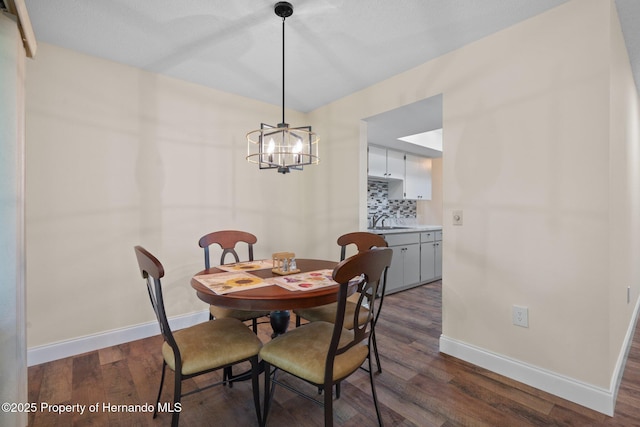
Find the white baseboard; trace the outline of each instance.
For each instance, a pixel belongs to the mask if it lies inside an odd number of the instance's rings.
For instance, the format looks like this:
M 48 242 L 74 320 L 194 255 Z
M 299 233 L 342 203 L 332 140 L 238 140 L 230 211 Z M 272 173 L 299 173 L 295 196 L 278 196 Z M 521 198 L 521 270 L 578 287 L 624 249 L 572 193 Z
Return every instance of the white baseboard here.
M 91 351 L 132 341 L 156 335 L 160 333 L 157 320 L 150 322 L 129 327 L 113 330 L 78 338 L 58 342 L 30 348 L 27 351 L 27 365 L 31 366 Z M 168 319 L 172 330 L 178 330 L 208 320 L 209 313 L 208 309 L 203 311 L 178 316 Z
M 442 335 L 439 341 L 440 352 L 447 354 L 557 396 L 613 417 L 617 395 L 627 358 L 640 308 L 640 299 L 637 300 L 633 318 L 629 326 L 614 372 L 609 390 L 584 383 L 483 349 Z M 27 365 L 31 366 L 148 337 L 159 334 L 157 321 L 146 323 L 65 341 L 29 348 L 27 352 Z M 203 311 L 174 317 L 169 320 L 172 330 L 178 330 L 207 320 L 209 315 L 208 309 Z
M 609 389 L 594 386 L 523 362 L 490 352 L 478 347 L 441 335 L 439 342 L 440 352 L 447 354 L 549 393 L 610 416 L 614 416 L 615 404 L 627 357 L 632 341 L 640 305 L 640 298 L 636 303 L 635 309 L 616 364 Z
M 608 390 L 583 383 L 567 377 L 494 353 L 442 335 L 439 343 L 441 352 L 481 367 L 536 388 L 589 408 L 605 414 L 612 416 L 615 404 L 613 393 Z
M 627 330 L 623 344 L 612 377 L 610 387 L 613 393 L 613 406 L 615 410 L 615 403 L 617 399 L 618 392 L 623 375 L 631 345 L 632 344 L 636 326 L 640 312 L 640 298 L 637 298 L 632 319 Z

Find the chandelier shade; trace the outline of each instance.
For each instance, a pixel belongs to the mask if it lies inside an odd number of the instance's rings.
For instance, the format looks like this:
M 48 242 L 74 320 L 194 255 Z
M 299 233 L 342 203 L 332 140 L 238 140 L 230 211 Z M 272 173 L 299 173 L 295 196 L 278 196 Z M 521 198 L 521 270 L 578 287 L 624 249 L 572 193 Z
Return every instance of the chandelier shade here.
M 275 14 L 282 18 L 282 122 L 275 126 L 262 123 L 260 129 L 248 132 L 246 136 L 247 140 L 247 162 L 258 164 L 260 169 L 275 169 L 279 172 L 285 174 L 292 170 L 302 170 L 305 165 L 317 164 L 319 160 L 318 150 L 319 146 L 319 138 L 312 130 L 311 126 L 291 127 L 285 121 L 285 19 L 293 14 L 293 6 L 287 2 L 278 2 L 274 7 Z
M 262 123 L 260 129 L 252 131 L 247 134 L 248 148 L 247 161 L 258 164 L 260 169 L 272 169 L 277 168 L 279 173 L 286 173 L 292 170 L 302 170 L 305 165 L 317 164 L 319 160 L 318 151 L 318 137 L 312 130 L 310 126 L 292 128 L 285 124 L 280 124 L 276 127 Z

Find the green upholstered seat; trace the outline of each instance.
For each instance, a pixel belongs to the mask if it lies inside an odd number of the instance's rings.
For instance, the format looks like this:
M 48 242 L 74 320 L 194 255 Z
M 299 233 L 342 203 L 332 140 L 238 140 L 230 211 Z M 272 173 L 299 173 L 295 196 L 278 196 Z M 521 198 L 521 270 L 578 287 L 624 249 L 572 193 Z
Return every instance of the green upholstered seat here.
M 216 306 L 210 306 L 210 313 L 212 317 L 216 319 L 231 318 L 237 319 L 243 322 L 246 321 L 269 315 L 269 311 L 251 311 L 232 309 Z
M 235 364 L 246 361 L 251 363 L 250 373 L 252 382 L 253 398 L 258 424 L 262 425 L 262 416 L 260 408 L 258 379 L 260 368 L 258 360 L 258 354 L 262 344 L 258 337 L 239 320 L 230 318 L 217 320 L 212 320 L 173 332 L 170 327 L 164 307 L 161 279 L 164 275 L 164 268 L 157 258 L 141 246 L 135 246 L 135 251 L 140 271 L 147 284 L 147 291 L 160 327 L 164 342 L 162 346 L 163 364 L 161 379 L 153 417 L 157 416 L 158 405 L 162 391 L 167 365 L 175 373 L 173 407 L 180 402 L 182 397 L 222 383 L 211 384 L 183 394 L 181 381 L 222 368 L 226 370 Z M 181 411 L 173 411 L 172 426 L 177 427 Z M 223 383 L 234 380 L 225 374 Z
M 306 380 L 314 384 L 320 384 L 324 383 L 325 364 L 334 328 L 334 323 L 318 321 L 294 329 L 274 339 L 266 344 L 259 354 L 262 360 L 280 368 L 298 377 Z M 366 359 L 368 354 L 367 342 L 362 342 L 350 348 L 344 353 L 336 356 L 334 363 L 333 380 L 337 381 L 346 377 L 359 368 Z M 353 338 L 353 331 L 345 329 L 340 340 L 343 345 Z
M 189 375 L 199 372 L 211 370 L 232 364 L 242 360 L 246 360 L 258 353 L 262 344 L 255 334 L 239 320 L 230 318 L 224 318 L 203 323 L 174 332 L 173 335 L 182 357 L 182 375 Z M 175 358 L 173 350 L 169 344 L 165 342 L 162 347 L 163 357 L 169 367 L 175 371 Z
M 346 259 L 347 246 L 354 245 L 358 252 L 364 251 L 376 247 L 388 247 L 387 243 L 383 237 L 376 234 L 365 232 L 352 232 L 340 236 L 337 240 L 337 242 L 341 249 L 340 260 Z M 301 326 L 301 319 L 305 319 L 310 322 L 323 321 L 330 322 L 334 322 L 336 314 L 337 304 L 334 303 L 321 306 L 294 310 L 296 317 L 296 327 Z M 353 329 L 353 323 L 355 308 L 357 304 L 358 294 L 351 296 L 347 301 L 344 323 L 344 327 L 348 329 Z M 383 372 L 382 371 L 374 329 L 372 333 L 372 342 L 373 350 L 379 373 Z M 380 311 L 386 287 L 386 279 L 378 289 L 379 306 L 377 314 L 373 321 L 374 328 Z M 365 307 L 362 306 L 358 321 L 361 325 L 366 319 L 368 312 Z
M 305 309 L 296 309 L 295 314 L 311 322 L 316 322 L 321 321 L 333 323 L 335 319 L 337 307 L 337 303 L 331 303 L 326 305 Z M 345 310 L 344 328 L 348 329 L 353 329 L 354 316 L 357 303 L 348 300 Z M 359 316 L 359 323 L 362 324 L 366 321 L 368 314 L 368 310 L 362 306 Z
M 260 353 L 265 369 L 264 400 L 263 422 L 266 423 L 271 404 L 272 392 L 276 385 L 284 385 L 277 376 L 277 371 L 283 371 L 302 379 L 320 389 L 324 394 L 324 427 L 331 427 L 333 423 L 333 387 L 336 386 L 336 395 L 339 396 L 339 383 L 357 370 L 367 360 L 373 400 L 377 417 L 381 425 L 381 418 L 376 396 L 370 352 L 372 342 L 374 321 L 381 298 L 371 298 L 377 294 L 379 286 L 385 281 L 387 269 L 391 262 L 392 250 L 388 248 L 374 248 L 368 250 L 364 250 L 338 264 L 333 271 L 333 278 L 339 285 L 337 303 L 323 307 L 317 312 L 326 312 L 327 317 L 333 309 L 333 318 L 329 322 L 320 320 L 303 325 L 275 338 L 262 346 Z M 354 285 L 360 290 L 355 301 L 347 301 L 352 289 Z M 368 308 L 362 307 L 365 300 L 370 304 Z M 353 305 L 347 314 L 348 303 Z M 300 393 L 311 399 L 309 395 Z M 350 325 L 351 329 L 345 328 Z

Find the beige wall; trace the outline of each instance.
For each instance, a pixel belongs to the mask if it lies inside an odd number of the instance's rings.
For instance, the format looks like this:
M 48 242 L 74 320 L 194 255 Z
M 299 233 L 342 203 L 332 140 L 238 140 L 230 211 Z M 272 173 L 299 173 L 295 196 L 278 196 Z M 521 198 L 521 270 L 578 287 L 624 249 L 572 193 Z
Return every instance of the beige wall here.
M 444 219 L 443 335 L 465 345 L 609 391 L 640 286 L 640 273 L 630 265 L 630 256 L 637 258 L 638 228 L 631 216 L 637 211 L 638 137 L 629 131 L 637 127 L 637 94 L 630 80 L 629 64 L 621 59 L 623 46 L 612 2 L 583 0 L 571 2 L 312 112 L 312 121 L 345 124 L 441 93 L 444 104 L 443 217 L 449 218 L 453 209 L 464 210 L 464 227 L 453 227 Z M 609 142 L 612 133 L 610 102 L 623 114 L 626 133 Z M 530 328 L 512 326 L 512 305 L 528 306 Z M 356 125 L 336 142 L 347 148 L 358 141 Z M 620 259 L 628 267 L 620 273 L 615 266 L 624 249 L 612 249 L 619 243 L 632 250 Z M 628 305 L 621 289 L 632 285 L 632 302 Z M 624 104 L 610 93 L 613 84 L 624 98 Z M 366 188 L 359 187 L 361 205 L 366 203 Z M 612 83 L 617 73 L 625 76 L 624 83 Z M 629 165 L 616 177 L 620 161 Z M 614 220 L 615 214 L 628 218 L 624 224 Z
M 322 241 L 340 232 L 329 224 L 312 225 L 309 218 L 332 207 L 340 206 L 340 195 L 307 194 L 308 181 L 327 174 L 335 164 L 327 155 L 313 172 L 283 174 L 259 170 L 245 161 L 246 149 L 245 134 L 264 121 L 279 122 L 280 108 L 43 44 L 36 61 L 28 64 L 27 115 L 27 168 L 28 346 L 33 347 L 153 321 L 153 314 L 133 254 L 133 246 L 139 243 L 158 256 L 166 268 L 165 290 L 169 316 L 207 309 L 189 286 L 190 275 L 203 268 L 202 251 L 196 243 L 205 232 L 235 227 L 257 234 L 256 256 L 269 258 L 274 251 L 292 250 L 302 256 L 339 258 L 333 239 L 325 250 L 308 238 L 310 228 L 320 228 Z M 286 116 L 289 123 L 304 125 L 304 116 L 292 112 Z M 358 225 L 355 217 L 347 227 Z
M 454 208 L 464 210 L 464 226 L 455 228 L 444 222 L 443 334 L 460 342 L 594 386 L 608 388 L 633 308 L 619 292 L 632 285 L 633 303 L 638 299 L 640 273 L 630 260 L 638 258 L 638 178 L 637 95 L 629 80 L 629 67 L 624 59 L 612 1 L 576 0 L 312 112 L 306 117 L 292 114 L 289 123 L 312 124 L 321 137 L 321 165 L 286 176 L 254 169 L 244 161 L 244 133 L 264 120 L 278 120 L 278 108 L 45 45 L 38 60 L 29 66 L 27 179 L 29 347 L 150 321 L 153 317 L 134 262 L 132 245 L 143 244 L 163 260 L 167 268 L 167 296 L 170 316 L 202 309 L 187 280 L 202 264 L 197 238 L 213 229 L 242 227 L 259 235 L 258 257 L 276 250 L 293 250 L 304 255 L 337 258 L 335 236 L 366 225 L 366 138 L 361 137 L 362 119 L 443 92 L 446 144 L 442 163 L 443 215 L 447 219 Z M 511 305 L 529 306 L 530 328 L 524 329 L 511 325 Z
M 608 206 L 609 173 L 608 156 L 608 3 L 595 1 L 575 1 L 494 36 L 491 43 L 471 45 L 465 57 L 455 57 L 456 66 L 469 71 L 445 96 L 445 124 L 448 148 L 444 162 L 445 217 L 450 208 L 464 210 L 464 227 L 445 227 L 443 276 L 448 280 L 443 295 L 443 334 L 453 339 L 600 387 L 609 387 L 613 364 L 608 349 L 608 310 L 603 305 L 608 295 L 608 269 L 605 242 L 609 233 Z M 530 327 L 526 329 L 511 325 L 512 305 L 528 306 Z
M 624 338 L 633 304 L 638 298 L 640 291 L 639 281 L 640 274 L 640 207 L 640 106 L 633 78 L 629 68 L 629 61 L 616 9 L 612 4 L 610 18 L 610 92 L 609 135 L 610 141 L 608 162 L 610 171 L 609 194 L 609 213 L 610 233 L 606 242 L 609 250 L 607 261 L 609 270 L 608 284 L 609 316 L 609 341 L 608 350 L 612 361 L 620 355 L 620 342 Z M 627 290 L 629 286 L 631 303 L 627 304 Z
M 24 151 L 25 145 L 24 122 L 25 52 L 17 22 L 7 14 L 0 12 L 0 93 L 2 97 L 0 101 L 0 268 L 2 275 L 0 282 L 0 402 L 27 402 L 26 321 L 24 239 Z M 27 422 L 27 413 L 4 411 L 0 412 L 0 426 L 24 426 Z

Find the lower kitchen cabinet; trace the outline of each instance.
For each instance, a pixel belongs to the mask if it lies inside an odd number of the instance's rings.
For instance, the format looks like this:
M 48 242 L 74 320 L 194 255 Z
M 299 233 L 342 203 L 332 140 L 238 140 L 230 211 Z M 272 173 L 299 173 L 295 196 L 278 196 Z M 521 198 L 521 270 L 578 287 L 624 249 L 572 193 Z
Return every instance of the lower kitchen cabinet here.
M 436 275 L 435 279 L 442 279 L 442 231 L 437 231 L 436 234 L 437 246 L 436 244 L 435 263 L 435 271 Z
M 423 231 L 382 234 L 388 245 L 393 251 L 393 257 L 387 275 L 386 295 L 437 280 L 442 279 L 442 230 L 434 230 L 432 231 Z
M 421 282 L 420 273 L 420 233 L 402 233 L 400 234 L 389 234 L 384 236 L 389 246 L 393 251 L 393 256 L 391 264 L 389 268 L 387 277 L 386 294 L 392 293 L 415 286 Z
M 442 231 L 421 232 L 420 239 L 420 282 L 425 283 L 437 280 L 442 277 Z

